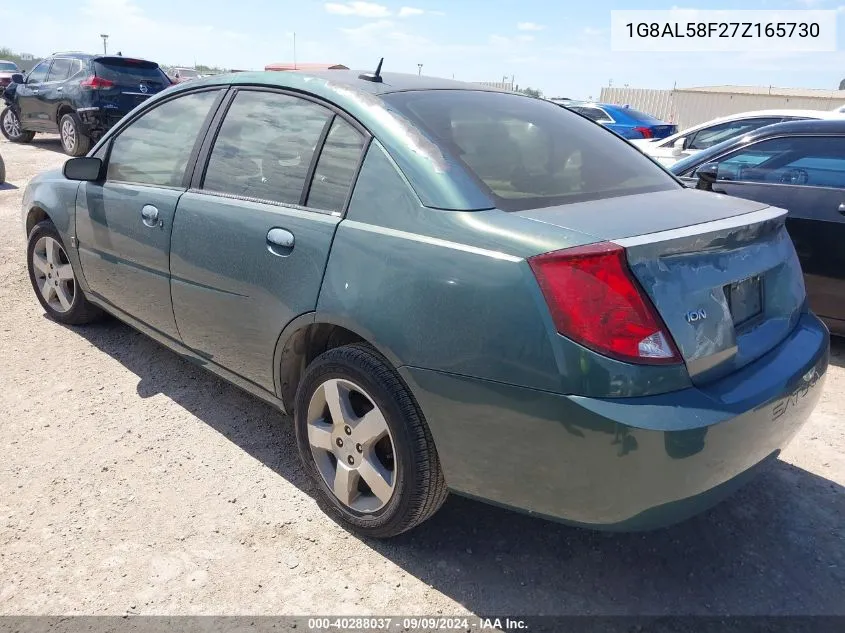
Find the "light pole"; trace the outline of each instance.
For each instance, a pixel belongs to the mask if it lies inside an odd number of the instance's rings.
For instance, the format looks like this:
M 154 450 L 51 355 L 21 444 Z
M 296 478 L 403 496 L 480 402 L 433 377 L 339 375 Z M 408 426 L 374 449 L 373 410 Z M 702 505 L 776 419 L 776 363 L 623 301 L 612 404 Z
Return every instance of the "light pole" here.
M 107 53 L 107 41 L 110 35 L 106 34 L 102 34 L 99 36 L 103 39 L 103 43 L 104 55 L 108 54 Z
M 423 64 L 422 63 L 418 63 L 418 76 L 422 75 L 421 74 L 421 70 L 423 66 Z

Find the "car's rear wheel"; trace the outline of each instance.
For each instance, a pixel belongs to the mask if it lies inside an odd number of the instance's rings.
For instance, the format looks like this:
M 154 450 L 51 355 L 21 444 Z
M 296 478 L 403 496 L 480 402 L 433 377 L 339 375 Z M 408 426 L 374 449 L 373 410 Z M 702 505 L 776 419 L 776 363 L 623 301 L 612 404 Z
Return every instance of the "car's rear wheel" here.
M 11 107 L 6 107 L 0 115 L 0 130 L 5 138 L 12 142 L 21 143 L 29 143 L 34 137 L 35 133 L 31 131 L 27 131 L 23 130 L 21 123 L 17 114 Z
M 46 220 L 37 224 L 29 234 L 27 249 L 27 261 L 30 280 L 37 297 L 42 306 L 50 317 L 59 322 L 74 325 L 86 324 L 101 318 L 104 314 L 99 308 L 88 301 L 79 285 L 60 236 L 52 222 Z
M 295 427 L 300 455 L 306 468 L 316 482 L 318 495 L 331 514 L 349 528 L 365 536 L 381 538 L 394 536 L 412 528 L 433 515 L 445 501 L 447 490 L 432 437 L 421 412 L 409 391 L 393 368 L 367 344 L 354 344 L 329 350 L 314 360 L 308 367 L 298 389 L 295 406 Z
M 83 132 L 81 122 L 77 114 L 73 113 L 69 113 L 62 116 L 60 120 L 60 135 L 63 148 L 66 154 L 76 157 L 83 156 L 87 153 L 91 145 L 91 139 Z

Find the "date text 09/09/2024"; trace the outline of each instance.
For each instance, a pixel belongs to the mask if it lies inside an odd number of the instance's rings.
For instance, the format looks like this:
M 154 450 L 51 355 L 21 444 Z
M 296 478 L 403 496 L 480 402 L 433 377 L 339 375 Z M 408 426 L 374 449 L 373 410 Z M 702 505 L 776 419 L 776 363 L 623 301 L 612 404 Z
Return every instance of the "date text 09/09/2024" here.
M 642 22 L 638 23 L 630 22 L 625 25 L 629 37 L 652 38 L 770 38 L 817 38 L 820 34 L 820 25 L 814 22 L 784 22 L 772 23 L 750 22 Z
M 386 617 L 352 617 L 321 617 L 309 618 L 307 624 L 308 630 L 313 632 L 333 630 L 344 631 L 351 631 L 388 632 L 394 629 L 408 631 L 422 630 L 426 631 L 473 630 L 526 631 L 529 625 L 522 619 L 505 617 L 482 618 L 456 617 L 430 617 L 420 616 L 396 618 Z

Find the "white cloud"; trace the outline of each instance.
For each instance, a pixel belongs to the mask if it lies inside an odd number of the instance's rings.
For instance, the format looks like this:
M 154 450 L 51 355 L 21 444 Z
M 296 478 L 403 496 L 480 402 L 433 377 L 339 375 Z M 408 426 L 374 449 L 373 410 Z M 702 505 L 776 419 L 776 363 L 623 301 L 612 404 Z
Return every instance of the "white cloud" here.
M 540 31 L 545 29 L 545 26 L 532 22 L 520 22 L 516 25 L 518 30 L 527 31 Z
M 398 13 L 398 17 L 409 17 L 417 15 L 421 15 L 425 13 L 425 11 L 421 9 L 412 7 L 401 7 Z
M 351 15 L 372 18 L 381 18 L 389 16 L 390 12 L 385 6 L 373 3 L 361 1 L 353 1 L 342 4 L 340 3 L 326 3 L 324 6 L 326 11 L 333 14 L 342 15 Z
M 361 48 L 381 50 L 386 42 L 397 44 L 405 48 L 421 48 L 430 46 L 431 42 L 426 38 L 403 31 L 393 20 L 378 20 L 358 27 L 340 29 L 353 45 Z

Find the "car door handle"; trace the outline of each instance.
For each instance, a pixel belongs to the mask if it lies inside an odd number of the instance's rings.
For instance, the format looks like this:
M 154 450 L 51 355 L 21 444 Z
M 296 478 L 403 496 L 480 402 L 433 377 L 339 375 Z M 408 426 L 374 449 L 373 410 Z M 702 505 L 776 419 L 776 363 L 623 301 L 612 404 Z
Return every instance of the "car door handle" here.
M 266 239 L 269 251 L 275 255 L 284 257 L 290 254 L 295 244 L 295 239 L 293 234 L 288 230 L 280 228 L 273 228 L 268 231 Z
M 59 92 L 62 92 L 63 91 L 63 87 L 61 86 L 60 86 L 55 89 Z
M 147 226 L 152 228 L 157 226 L 161 227 L 164 223 L 159 220 L 159 211 L 154 205 L 146 205 L 142 207 L 141 212 L 142 222 Z
M 840 213 L 841 214 L 845 215 L 845 203 L 843 203 L 839 205 L 838 210 Z

